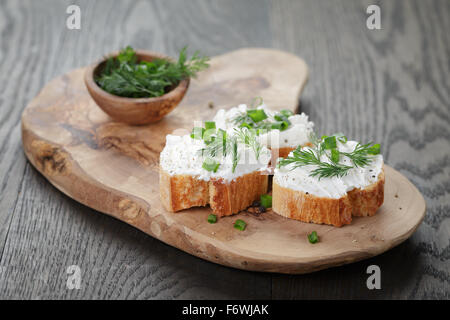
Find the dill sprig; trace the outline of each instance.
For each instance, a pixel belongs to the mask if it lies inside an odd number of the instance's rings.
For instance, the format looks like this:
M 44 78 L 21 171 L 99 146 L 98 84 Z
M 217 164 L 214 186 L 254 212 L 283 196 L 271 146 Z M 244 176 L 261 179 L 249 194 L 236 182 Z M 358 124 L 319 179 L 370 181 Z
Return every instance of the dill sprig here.
M 318 167 L 310 172 L 310 176 L 316 177 L 317 176 L 319 180 L 323 178 L 336 176 L 341 177 L 347 174 L 348 170 L 353 167 L 341 164 L 324 162 L 320 160 L 321 148 L 307 148 L 302 150 L 302 147 L 298 146 L 293 152 L 293 155 L 281 160 L 278 162 L 279 166 L 285 166 L 293 163 L 292 169 L 308 165 L 314 165 Z
M 239 160 L 238 147 L 238 141 L 236 137 L 232 137 L 231 142 L 231 146 L 232 164 L 232 173 L 234 173 L 237 166 Z
M 203 148 L 199 150 L 201 155 L 212 158 L 225 157 L 231 154 L 232 166 L 232 172 L 234 173 L 240 158 L 238 151 L 238 145 L 243 144 L 250 148 L 254 153 L 257 160 L 259 158 L 262 148 L 262 144 L 258 140 L 255 131 L 245 128 L 236 128 L 233 135 L 228 136 L 225 131 L 218 130 L 213 139 Z
M 377 145 L 372 145 L 372 143 L 368 143 L 363 145 L 359 144 L 355 147 L 354 151 L 349 153 L 345 152 L 341 152 L 339 153 L 350 158 L 356 167 L 364 167 L 371 163 L 371 156 Z
M 181 50 L 177 61 L 173 62 L 163 59 L 155 59 L 151 61 L 138 61 L 135 51 L 129 46 L 119 52 L 119 56 L 109 58 L 100 74 L 95 77 L 95 81 L 101 88 L 110 93 L 118 96 L 134 98 L 155 97 L 163 95 L 171 90 L 182 80 L 188 77 L 195 77 L 197 73 L 207 68 L 209 58 L 205 56 L 201 56 L 197 51 L 189 60 L 187 57 L 187 48 L 185 47 Z
M 278 165 L 280 167 L 292 164 L 291 170 L 303 166 L 312 165 L 318 167 L 310 172 L 310 176 L 320 178 L 341 177 L 346 175 L 351 168 L 358 167 L 364 167 L 370 164 L 372 160 L 372 156 L 380 153 L 380 145 L 369 143 L 362 145 L 358 143 L 352 152 L 342 152 L 337 149 L 336 140 L 342 143 L 346 143 L 348 139 L 344 136 L 339 134 L 330 137 L 324 136 L 320 139 L 312 133 L 310 140 L 312 147 L 303 148 L 300 146 L 294 150 L 292 156 L 279 160 Z M 351 166 L 339 163 L 340 155 L 348 157 L 354 165 Z M 321 158 L 324 153 L 331 162 L 322 161 Z M 330 151 L 328 155 L 326 149 Z
M 216 158 L 225 157 L 230 154 L 232 161 L 232 172 L 234 173 L 237 166 L 239 160 L 238 147 L 238 140 L 236 136 L 227 137 L 226 135 L 222 135 L 221 138 L 217 137 L 210 142 L 206 147 L 199 150 L 200 154 L 207 157 Z
M 262 146 L 262 144 L 258 141 L 256 131 L 257 130 L 244 128 L 240 128 L 238 129 L 234 129 L 238 142 L 242 143 L 251 148 L 254 153 L 257 160 L 258 160 L 261 152 Z

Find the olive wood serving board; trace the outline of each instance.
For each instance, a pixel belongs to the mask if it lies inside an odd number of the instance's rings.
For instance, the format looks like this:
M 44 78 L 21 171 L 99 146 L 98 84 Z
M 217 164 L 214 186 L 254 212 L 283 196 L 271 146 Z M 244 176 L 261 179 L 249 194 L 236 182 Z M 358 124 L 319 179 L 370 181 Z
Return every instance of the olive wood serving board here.
M 257 215 L 246 212 L 220 219 L 216 224 L 206 223 L 210 208 L 194 208 L 177 213 L 168 213 L 160 205 L 158 165 L 160 151 L 164 148 L 166 134 L 174 132 L 186 133 L 200 120 L 211 119 L 219 108 L 229 108 L 240 103 L 249 103 L 253 97 L 261 96 L 271 108 L 296 110 L 298 98 L 308 78 L 308 69 L 303 60 L 291 54 L 275 50 L 247 48 L 212 58 L 210 68 L 192 81 L 187 94 L 179 106 L 158 123 L 144 126 L 131 126 L 113 121 L 98 107 L 88 94 L 83 81 L 85 68 L 77 69 L 55 79 L 46 85 L 24 110 L 22 117 L 22 136 L 24 151 L 30 162 L 57 188 L 70 197 L 92 208 L 121 220 L 166 243 L 198 257 L 227 266 L 249 270 L 299 274 L 353 262 L 379 254 L 401 243 L 414 232 L 424 217 L 425 201 L 417 189 L 403 175 L 386 165 L 385 203 L 374 217 L 354 219 L 353 223 L 342 228 L 304 223 L 287 219 L 270 212 Z M 245 231 L 234 230 L 233 223 L 238 217 L 248 222 Z M 310 245 L 306 235 L 314 230 L 319 234 L 320 243 Z

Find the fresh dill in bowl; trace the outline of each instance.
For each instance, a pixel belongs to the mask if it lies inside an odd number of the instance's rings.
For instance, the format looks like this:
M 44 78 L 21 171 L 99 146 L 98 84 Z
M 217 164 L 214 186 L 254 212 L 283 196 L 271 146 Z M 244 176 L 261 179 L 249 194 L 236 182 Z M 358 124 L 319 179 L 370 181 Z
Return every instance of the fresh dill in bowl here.
M 154 59 L 151 61 L 139 61 L 136 52 L 132 47 L 128 46 L 119 53 L 116 57 L 112 57 L 106 60 L 103 68 L 95 78 L 95 82 L 104 90 L 114 95 L 123 97 L 136 98 L 145 98 L 158 97 L 167 93 L 178 85 L 180 81 L 189 77 L 196 77 L 197 73 L 209 67 L 209 57 L 204 56 L 200 56 L 199 52 L 195 52 L 189 60 L 187 57 L 187 48 L 185 47 L 181 50 L 177 61 L 173 62 L 163 59 Z

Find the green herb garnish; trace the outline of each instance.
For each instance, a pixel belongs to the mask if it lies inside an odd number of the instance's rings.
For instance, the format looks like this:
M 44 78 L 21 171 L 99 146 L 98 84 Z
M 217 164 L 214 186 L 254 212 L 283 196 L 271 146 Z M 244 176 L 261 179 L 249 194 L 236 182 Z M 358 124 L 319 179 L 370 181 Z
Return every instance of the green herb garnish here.
M 311 135 L 310 140 L 313 145 L 312 147 L 303 148 L 300 146 L 294 150 L 292 156 L 282 159 L 278 162 L 278 166 L 280 167 L 292 164 L 292 169 L 308 165 L 312 165 L 318 167 L 310 172 L 310 176 L 319 178 L 341 177 L 346 175 L 351 168 L 368 166 L 371 163 L 373 155 L 379 154 L 381 145 L 369 143 L 362 145 L 358 143 L 352 152 L 342 152 L 337 149 L 336 139 L 343 143 L 347 141 L 346 137 L 341 135 L 337 136 L 323 136 L 319 140 L 315 135 Z M 353 162 L 352 166 L 338 163 L 342 154 L 347 157 Z M 330 155 L 327 155 L 331 162 L 322 161 L 321 158 L 326 150 L 330 150 Z
M 235 134 L 231 136 L 227 137 L 226 131 L 219 129 L 217 132 L 216 137 L 207 143 L 206 147 L 198 151 L 204 156 L 212 158 L 221 156 L 224 157 L 231 154 L 232 164 L 232 172 L 234 173 L 239 161 L 238 144 L 244 144 L 254 152 L 256 159 L 259 159 L 260 154 L 263 146 L 259 142 L 257 139 L 256 131 L 245 128 L 234 128 Z M 208 138 L 206 133 L 204 135 L 204 140 Z M 207 132 L 212 129 L 210 129 L 205 132 Z
M 336 148 L 336 137 L 334 136 L 329 136 L 331 137 L 326 137 L 323 141 L 325 150 L 326 149 L 331 149 Z
M 204 132 L 205 134 L 205 129 L 201 127 L 194 127 L 192 130 L 191 135 L 190 135 L 192 139 L 202 140 L 203 138 Z
M 290 123 L 286 121 L 280 121 L 278 122 L 272 123 L 270 127 L 272 129 L 277 129 L 281 131 L 283 131 L 287 129 L 289 127 Z
M 272 207 L 272 196 L 267 194 L 263 194 L 265 195 L 261 195 L 260 200 L 262 206 L 267 209 Z
M 216 129 L 216 125 L 214 121 L 205 121 L 205 128 L 206 130 L 211 129 Z
M 208 223 L 213 224 L 217 222 L 217 216 L 213 214 L 209 214 L 207 219 Z
M 234 125 L 240 128 L 256 129 L 257 135 L 261 134 L 262 130 L 265 132 L 275 129 L 282 131 L 288 129 L 291 124 L 287 117 L 294 115 L 292 111 L 283 109 L 272 118 L 269 118 L 263 109 L 257 109 L 263 102 L 262 98 L 255 98 L 250 106 L 253 107 L 245 112 L 239 113 L 236 117 L 231 120 Z
M 240 128 L 242 129 L 234 129 L 238 142 L 242 143 L 251 148 L 254 153 L 257 160 L 259 159 L 260 153 L 262 148 L 262 144 L 257 140 L 257 135 L 256 130 L 252 129 L 244 129 Z
M 358 144 L 355 148 L 353 152 L 348 153 L 344 152 L 339 152 L 349 158 L 350 158 L 356 167 L 363 167 L 368 165 L 371 161 L 371 155 L 376 155 L 380 153 L 380 145 L 378 144 L 372 145 L 372 143 L 368 143 L 363 145 Z
M 231 143 L 231 147 L 232 163 L 232 173 L 234 173 L 236 168 L 239 161 L 238 146 L 238 142 L 235 136 L 231 139 L 229 139 Z
M 104 90 L 115 95 L 124 97 L 137 98 L 158 97 L 163 95 L 173 89 L 182 80 L 189 77 L 195 77 L 198 72 L 208 68 L 208 64 L 209 58 L 205 56 L 200 56 L 197 51 L 188 61 L 186 54 L 187 48 L 185 47 L 180 51 L 177 63 L 162 59 L 155 59 L 151 61 L 138 61 L 135 51 L 129 46 L 119 52 L 119 56 L 109 58 L 100 73 L 95 78 L 96 83 Z
M 334 163 L 338 163 L 340 158 L 340 152 L 336 149 L 332 149 L 331 152 L 331 159 Z
M 316 231 L 313 231 L 307 236 L 310 243 L 313 244 L 317 243 L 319 240 L 319 238 Z
M 372 155 L 376 155 L 380 153 L 380 144 L 374 144 L 374 145 L 370 147 L 367 149 L 367 153 Z
M 280 112 L 283 116 L 288 117 L 292 116 L 294 114 L 293 112 L 289 110 L 284 109 L 280 111 Z
M 245 230 L 246 226 L 246 224 L 243 220 L 239 219 L 235 221 L 234 228 L 235 228 L 242 231 Z
M 262 109 L 253 109 L 247 111 L 247 115 L 256 123 L 261 121 L 267 119 L 268 117 L 264 110 Z
M 202 166 L 205 170 L 216 173 L 220 165 L 220 163 L 219 163 L 214 160 L 210 158 L 206 158 L 203 163 Z
M 342 143 L 346 143 L 348 141 L 346 136 L 341 133 L 339 133 L 335 134 L 335 135 L 338 141 Z

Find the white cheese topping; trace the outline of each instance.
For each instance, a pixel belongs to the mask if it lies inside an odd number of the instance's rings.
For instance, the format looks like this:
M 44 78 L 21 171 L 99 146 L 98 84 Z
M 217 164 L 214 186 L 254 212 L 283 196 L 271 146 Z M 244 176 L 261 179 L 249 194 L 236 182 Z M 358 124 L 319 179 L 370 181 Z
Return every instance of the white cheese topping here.
M 231 155 L 229 153 L 224 157 L 214 159 L 221 164 L 216 172 L 208 171 L 201 166 L 206 158 L 202 156 L 200 150 L 205 147 L 205 143 L 201 140 L 192 139 L 189 135 L 179 136 L 171 135 L 167 135 L 165 147 L 160 155 L 160 167 L 170 175 L 180 175 L 185 174 L 195 176 L 199 179 L 207 181 L 213 178 L 222 178 L 227 182 L 231 181 L 240 176 L 256 171 L 264 171 L 267 167 L 271 156 L 270 152 L 266 147 L 262 146 L 258 159 L 252 149 L 243 144 L 238 144 L 238 152 L 239 160 L 233 174 L 232 169 L 233 164 Z
M 288 119 L 291 123 L 288 129 L 281 131 L 277 129 L 273 129 L 266 133 L 259 136 L 259 141 L 264 145 L 270 148 L 297 147 L 299 145 L 305 145 L 309 140 L 309 135 L 312 133 L 314 124 L 310 121 L 308 121 L 308 117 L 305 113 L 292 115 Z M 237 107 L 234 107 L 228 110 L 222 109 L 219 110 L 213 119 L 216 123 L 216 127 L 226 130 L 236 127 L 236 124 L 232 121 L 238 116 L 246 113 L 249 108 L 244 104 L 242 104 Z M 277 112 L 269 109 L 263 104 L 256 108 L 259 109 L 263 109 L 267 115 L 268 119 L 275 122 L 274 116 L 278 113 Z
M 353 168 L 349 169 L 348 174 L 342 177 L 322 178 L 320 180 L 316 177 L 309 176 L 312 170 L 316 169 L 318 166 L 310 165 L 304 166 L 293 169 L 293 164 L 291 164 L 275 169 L 274 179 L 280 186 L 291 189 L 311 194 L 319 197 L 338 198 L 345 196 L 347 192 L 357 188 L 364 188 L 377 181 L 383 166 L 383 158 L 380 153 L 379 155 L 371 156 L 371 161 L 369 165 L 362 168 Z M 339 151 L 348 153 L 353 151 L 358 143 L 355 141 L 349 141 L 346 143 L 337 142 L 337 147 Z M 341 155 L 341 159 L 339 163 L 352 166 L 353 164 L 348 157 Z M 329 158 L 323 154 L 320 160 L 323 162 L 330 162 Z M 310 149 L 308 146 L 303 149 Z

